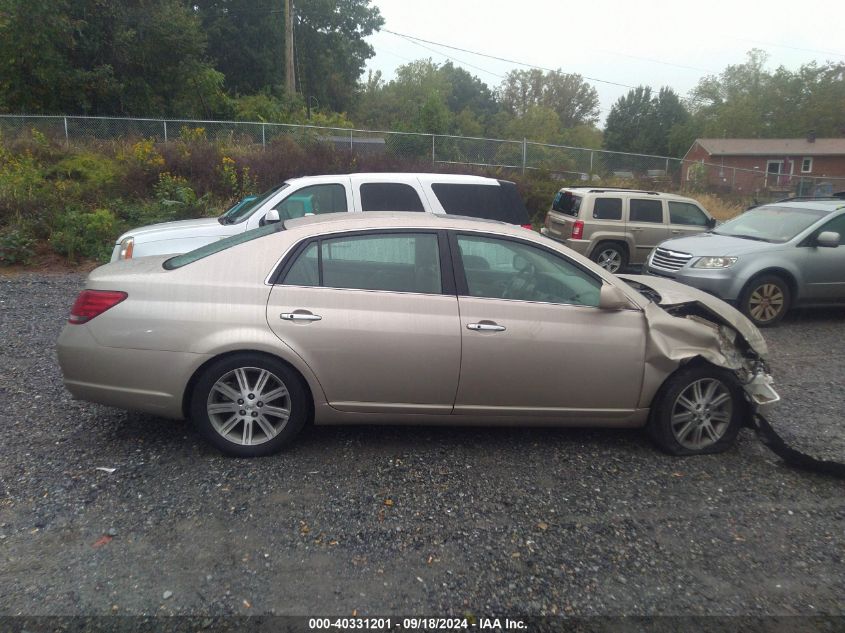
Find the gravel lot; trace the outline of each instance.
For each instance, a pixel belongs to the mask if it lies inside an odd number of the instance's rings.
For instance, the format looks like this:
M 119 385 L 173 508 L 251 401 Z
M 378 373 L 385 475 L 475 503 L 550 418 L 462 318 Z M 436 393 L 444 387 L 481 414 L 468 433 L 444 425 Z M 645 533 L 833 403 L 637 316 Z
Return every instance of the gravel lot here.
M 842 482 L 786 468 L 746 430 L 728 454 L 685 460 L 658 454 L 641 433 L 628 431 L 359 428 L 311 428 L 284 454 L 259 460 L 225 459 L 199 440 L 190 425 L 70 400 L 62 386 L 53 346 L 84 278 L 82 274 L 0 276 L 0 421 L 4 435 L 0 458 L 0 615 L 225 614 L 443 615 L 520 613 L 593 615 L 720 614 L 844 614 L 845 605 L 845 489 Z M 823 458 L 845 460 L 845 309 L 792 315 L 781 327 L 767 331 L 776 383 L 784 399 L 770 417 L 773 425 L 797 447 Z M 109 475 L 96 467 L 116 468 Z

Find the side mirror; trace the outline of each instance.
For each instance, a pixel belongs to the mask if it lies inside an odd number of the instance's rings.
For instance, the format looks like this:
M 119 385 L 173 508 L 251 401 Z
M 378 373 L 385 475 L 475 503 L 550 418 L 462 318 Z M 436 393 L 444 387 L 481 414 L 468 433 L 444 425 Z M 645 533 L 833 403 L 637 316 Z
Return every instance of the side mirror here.
M 628 308 L 631 306 L 630 302 L 624 292 L 615 286 L 610 284 L 604 283 L 601 287 L 600 291 L 599 308 L 607 310 L 620 310 Z
M 262 223 L 265 224 L 279 222 L 280 218 L 279 213 L 277 209 L 270 209 L 266 214 L 263 219 Z
M 835 248 L 839 246 L 841 237 L 839 233 L 831 231 L 824 231 L 817 236 L 816 243 L 818 247 Z
M 717 221 L 714 217 L 709 217 L 707 221 L 707 224 L 708 228 L 713 228 L 717 225 Z

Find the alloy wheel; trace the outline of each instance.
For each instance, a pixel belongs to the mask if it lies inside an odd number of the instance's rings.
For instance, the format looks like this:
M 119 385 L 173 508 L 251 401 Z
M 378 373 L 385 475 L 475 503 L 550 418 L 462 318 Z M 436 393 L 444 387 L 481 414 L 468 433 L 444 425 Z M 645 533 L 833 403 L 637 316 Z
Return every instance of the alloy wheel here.
M 622 255 L 617 249 L 603 249 L 598 255 L 596 262 L 597 264 L 609 272 L 614 273 L 620 269 L 622 264 Z
M 698 451 L 713 445 L 724 436 L 730 424 L 733 413 L 733 400 L 730 390 L 722 381 L 712 378 L 698 379 L 680 392 L 673 405 L 670 423 L 675 438 L 680 445 L 688 449 Z
M 785 297 L 783 292 L 780 287 L 773 283 L 764 283 L 753 290 L 750 295 L 748 301 L 748 310 L 751 316 L 759 323 L 766 323 L 774 320 L 780 315 L 784 308 L 785 304 Z
M 206 410 L 214 430 L 221 436 L 234 444 L 247 445 L 261 444 L 275 438 L 287 423 L 291 413 L 291 398 L 287 387 L 283 381 L 272 372 L 265 369 L 253 367 L 242 367 L 230 371 L 221 376 L 211 388 L 206 404 Z

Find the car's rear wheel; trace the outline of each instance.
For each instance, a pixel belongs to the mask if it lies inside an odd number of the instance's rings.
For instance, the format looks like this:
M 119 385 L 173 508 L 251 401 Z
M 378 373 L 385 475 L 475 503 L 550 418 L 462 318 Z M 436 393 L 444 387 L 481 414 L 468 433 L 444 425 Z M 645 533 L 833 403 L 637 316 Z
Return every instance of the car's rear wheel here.
M 740 299 L 740 309 L 757 327 L 765 327 L 775 325 L 784 317 L 790 306 L 791 296 L 789 285 L 781 277 L 773 275 L 763 275 L 752 280 L 745 288 Z
M 616 243 L 610 242 L 603 242 L 598 245 L 591 254 L 591 259 L 603 268 L 612 273 L 616 273 L 623 269 L 627 264 L 628 257 L 625 248 Z
M 704 363 L 681 369 L 667 379 L 653 402 L 647 429 L 660 448 L 673 455 L 694 455 L 720 452 L 729 448 L 734 441 L 742 425 L 742 419 L 747 411 L 747 405 L 740 384 L 731 372 Z
M 207 367 L 196 383 L 191 397 L 191 416 L 200 433 L 226 455 L 245 457 L 263 456 L 275 453 L 292 440 L 305 423 L 309 411 L 306 391 L 299 376 L 284 364 L 272 358 L 258 354 L 244 353 L 223 358 Z

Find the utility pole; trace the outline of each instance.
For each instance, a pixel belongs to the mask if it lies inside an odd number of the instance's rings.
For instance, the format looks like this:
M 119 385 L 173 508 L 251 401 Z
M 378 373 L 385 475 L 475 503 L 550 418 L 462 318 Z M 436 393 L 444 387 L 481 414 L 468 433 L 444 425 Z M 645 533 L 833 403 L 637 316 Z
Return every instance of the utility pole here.
M 292 13 L 291 0 L 284 0 L 285 38 L 285 78 L 286 92 L 291 97 L 295 95 L 294 46 Z

